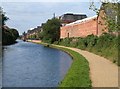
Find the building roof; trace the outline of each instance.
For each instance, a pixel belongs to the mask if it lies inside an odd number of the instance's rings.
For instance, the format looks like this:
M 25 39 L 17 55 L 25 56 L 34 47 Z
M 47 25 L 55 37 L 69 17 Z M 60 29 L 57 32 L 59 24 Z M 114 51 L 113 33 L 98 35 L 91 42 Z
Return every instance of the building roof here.
M 94 15 L 96 16 L 86 18 L 81 20 L 78 20 L 74 22 L 67 24 L 65 25 L 67 26 L 76 24 L 85 22 L 90 20 L 93 19 L 97 18 L 97 15 Z
M 76 13 L 68 12 L 65 14 L 69 14 L 80 15 L 86 15 L 86 13 Z
M 69 13 L 65 13 L 67 14 L 62 14 L 64 15 L 60 16 L 60 20 L 63 22 L 69 22 L 67 23 L 73 22 L 77 20 L 81 20 L 82 19 L 87 18 L 86 14 L 77 14 Z

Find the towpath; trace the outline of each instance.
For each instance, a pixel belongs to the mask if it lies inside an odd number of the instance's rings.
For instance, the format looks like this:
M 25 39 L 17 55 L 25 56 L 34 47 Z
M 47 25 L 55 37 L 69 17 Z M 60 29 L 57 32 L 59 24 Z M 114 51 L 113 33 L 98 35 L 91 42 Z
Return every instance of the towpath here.
M 92 83 L 92 87 L 118 87 L 118 66 L 113 63 L 105 58 L 89 52 L 87 51 L 82 50 L 75 48 L 68 47 L 62 46 L 58 46 L 60 47 L 67 48 L 75 51 L 79 53 L 87 59 L 89 63 L 90 71 L 90 75 Z

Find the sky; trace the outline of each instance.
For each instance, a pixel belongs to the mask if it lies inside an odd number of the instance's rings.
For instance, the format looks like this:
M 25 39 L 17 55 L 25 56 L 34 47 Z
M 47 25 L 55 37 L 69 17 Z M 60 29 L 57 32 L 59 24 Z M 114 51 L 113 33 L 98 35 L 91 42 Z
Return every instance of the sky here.
M 103 0 L 24 0 L 24 2 L 84 2 L 95 1 L 93 2 L 105 1 Z M 3 2 L 23 2 L 23 0 L 0 0 Z M 109 1 L 110 1 L 111 0 L 109 0 Z M 112 1 L 113 1 L 114 0 L 112 0 Z
M 41 0 L 43 1 L 38 0 L 34 0 L 34 3 L 33 0 L 31 0 L 28 2 L 27 0 L 24 2 L 21 0 L 4 0 L 0 5 L 1 6 L 2 6 L 4 12 L 6 12 L 6 16 L 10 17 L 9 18 L 9 19 L 6 23 L 6 25 L 12 28 L 16 28 L 19 32 L 21 35 L 24 31 L 27 32 L 30 28 L 34 28 L 41 25 L 41 24 L 46 22 L 47 20 L 52 18 L 54 13 L 55 13 L 56 16 L 60 16 L 66 13 L 75 13 L 79 14 L 80 13 L 84 13 L 89 17 L 96 15 L 96 13 L 91 10 L 89 10 L 90 2 L 81 2 L 82 0 L 81 1 L 77 0 L 50 0 L 52 1 L 48 0 Z M 95 2 L 95 5 L 98 7 L 100 7 L 100 2 Z

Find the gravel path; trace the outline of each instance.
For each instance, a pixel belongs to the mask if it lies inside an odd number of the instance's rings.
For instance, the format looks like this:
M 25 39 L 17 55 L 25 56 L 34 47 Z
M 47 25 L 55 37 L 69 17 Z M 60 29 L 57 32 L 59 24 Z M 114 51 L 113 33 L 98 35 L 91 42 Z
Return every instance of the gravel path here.
M 75 51 L 81 54 L 82 55 L 88 60 L 90 69 L 90 75 L 92 83 L 92 87 L 118 87 L 118 66 L 114 64 L 108 60 L 95 54 L 91 53 L 87 51 L 79 50 L 81 49 L 67 47 L 61 46 L 58 47 L 62 47 L 70 49 Z

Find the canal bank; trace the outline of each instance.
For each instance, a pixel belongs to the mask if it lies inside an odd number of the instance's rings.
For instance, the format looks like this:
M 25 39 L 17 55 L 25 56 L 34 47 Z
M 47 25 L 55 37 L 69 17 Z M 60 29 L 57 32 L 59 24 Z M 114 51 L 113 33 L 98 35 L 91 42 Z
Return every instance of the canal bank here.
M 88 62 L 83 56 L 76 52 L 67 48 L 61 47 L 56 46 L 58 45 L 53 45 L 45 43 L 33 41 L 28 41 L 31 42 L 44 45 L 44 46 L 58 49 L 68 53 L 68 54 L 72 56 L 73 60 L 73 62 L 71 66 L 66 75 L 59 85 L 59 87 L 84 87 L 88 88 L 92 87 L 91 84 L 91 82 L 89 74 L 90 69 L 89 68 L 89 64 Z
M 113 87 L 114 89 L 118 89 L 118 66 L 117 66 L 113 63 L 105 58 L 95 54 L 91 53 L 87 51 L 82 50 L 75 48 L 67 47 L 58 45 L 54 45 L 55 48 L 55 46 L 69 49 L 75 51 L 85 57 L 89 63 L 90 71 L 90 78 L 92 82 L 92 87 Z

